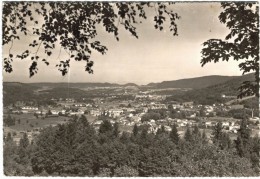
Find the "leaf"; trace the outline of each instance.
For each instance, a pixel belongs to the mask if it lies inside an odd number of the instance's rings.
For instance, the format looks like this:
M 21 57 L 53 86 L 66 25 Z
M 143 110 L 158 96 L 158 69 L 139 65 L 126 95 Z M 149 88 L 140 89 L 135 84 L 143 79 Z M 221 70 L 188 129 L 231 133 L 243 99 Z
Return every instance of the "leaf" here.
M 38 69 L 37 66 L 37 62 L 33 61 L 29 69 L 29 71 L 30 77 L 34 76 L 35 72 L 36 74 Z
M 50 51 L 48 51 L 47 54 L 49 56 L 53 53 Z

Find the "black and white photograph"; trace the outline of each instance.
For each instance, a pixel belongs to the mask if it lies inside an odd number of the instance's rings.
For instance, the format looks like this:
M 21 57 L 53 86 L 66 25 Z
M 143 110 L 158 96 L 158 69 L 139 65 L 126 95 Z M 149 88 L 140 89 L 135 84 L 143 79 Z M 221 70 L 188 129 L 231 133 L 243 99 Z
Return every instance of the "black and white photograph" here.
M 260 138 L 259 95 L 259 1 L 1 1 L 2 27 L 2 121 L 2 176 L 35 177 L 255 177 L 260 176 Z

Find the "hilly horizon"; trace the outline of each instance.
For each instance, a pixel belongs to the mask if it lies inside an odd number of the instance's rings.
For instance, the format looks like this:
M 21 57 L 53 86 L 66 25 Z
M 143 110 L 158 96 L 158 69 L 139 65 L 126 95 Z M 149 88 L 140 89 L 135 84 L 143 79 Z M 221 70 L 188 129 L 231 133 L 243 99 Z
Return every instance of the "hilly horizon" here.
M 239 93 L 238 89 L 241 84 L 245 81 L 254 81 L 255 79 L 254 73 L 244 75 L 235 77 L 222 83 L 217 84 L 210 86 L 205 87 L 203 88 L 193 89 L 189 91 L 175 94 L 174 94 L 169 98 L 179 101 L 187 101 L 191 99 L 197 103 L 200 104 L 213 104 L 216 102 L 223 103 L 224 101 L 221 96 L 224 94 L 227 96 L 237 96 Z
M 46 86 L 51 87 L 64 87 L 81 88 L 102 87 L 117 87 L 134 86 L 138 87 L 159 88 L 188 88 L 197 89 L 215 85 L 220 84 L 238 77 L 241 77 L 239 76 L 227 76 L 215 75 L 211 75 L 209 76 L 205 76 L 190 78 L 181 79 L 168 81 L 164 81 L 155 83 L 150 83 L 146 85 L 139 85 L 130 82 L 125 84 L 121 84 L 105 82 L 72 82 L 68 83 L 64 82 L 41 82 L 33 83 L 11 82 L 3 82 L 3 84 L 5 83 L 11 85 L 20 84 L 27 84 L 32 85 L 38 87 Z
M 176 80 L 170 81 L 165 81 L 158 83 L 150 83 L 146 86 L 149 86 L 153 88 L 188 88 L 197 89 L 215 85 L 220 84 L 238 77 L 241 77 L 239 76 L 229 76 L 213 75 L 209 75 L 211 76 L 206 76 L 190 78 Z
M 182 94 L 173 93 L 171 94 L 173 98 L 181 98 L 186 100 L 197 99 L 203 104 L 206 98 L 213 101 L 220 98 L 221 94 L 230 95 L 238 95 L 238 88 L 243 81 L 247 81 L 254 80 L 254 72 L 249 74 L 240 76 L 233 77 L 217 76 L 210 76 L 179 80 L 173 81 L 171 83 L 167 83 L 163 82 L 156 85 L 146 89 L 153 89 L 161 87 L 170 88 L 168 87 L 179 88 L 188 88 L 192 87 L 194 88 Z M 36 91 L 44 91 L 55 96 L 59 95 L 61 92 L 69 90 L 71 94 L 72 93 L 77 96 L 79 94 L 84 93 L 89 95 L 92 93 L 85 93 L 88 92 L 83 89 L 87 87 L 120 87 L 134 86 L 134 83 L 128 83 L 124 85 L 115 84 L 107 83 L 69 83 L 69 87 L 67 83 L 31 83 L 9 82 L 3 82 L 3 94 L 4 104 L 10 103 L 15 101 L 33 99 L 38 97 Z M 142 88 L 142 86 L 136 86 L 134 87 Z M 110 91 L 115 91 L 111 88 Z M 207 81 L 210 84 L 206 84 Z
M 133 83 L 120 84 L 114 83 L 104 82 L 72 82 L 68 83 L 64 82 L 43 82 L 31 83 L 13 82 L 3 82 L 3 84 L 8 84 L 11 86 L 19 86 L 23 84 L 32 85 L 36 87 L 41 87 L 45 86 L 52 87 L 62 87 L 79 88 L 83 88 L 100 87 L 116 87 L 133 86 L 138 86 L 137 84 Z

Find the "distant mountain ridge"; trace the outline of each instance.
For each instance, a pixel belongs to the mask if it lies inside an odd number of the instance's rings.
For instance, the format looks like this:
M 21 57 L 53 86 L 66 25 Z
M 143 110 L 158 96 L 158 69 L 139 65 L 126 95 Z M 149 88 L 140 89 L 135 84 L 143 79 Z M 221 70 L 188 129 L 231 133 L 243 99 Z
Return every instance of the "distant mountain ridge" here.
M 254 73 L 250 73 L 250 74 L 239 76 L 226 76 L 216 75 L 206 76 L 191 78 L 182 79 L 169 81 L 165 81 L 157 83 L 150 83 L 146 85 L 138 85 L 134 83 L 119 84 L 115 83 L 109 83 L 107 82 L 103 83 L 95 82 L 97 83 L 87 82 L 75 82 L 77 83 L 72 82 L 68 83 L 64 82 L 44 82 L 32 83 L 10 82 L 3 82 L 4 86 L 6 85 L 11 86 L 16 86 L 16 87 L 25 85 L 30 86 L 41 88 L 41 87 L 46 86 L 54 88 L 59 87 L 80 88 L 106 87 L 120 87 L 133 86 L 138 87 L 143 86 L 141 87 L 157 88 L 161 89 L 166 88 L 186 88 L 199 89 L 217 85 L 222 84 L 231 80 L 239 80 L 244 81 L 252 78 Z
M 234 96 L 238 95 L 238 88 L 242 83 L 244 81 L 255 81 L 254 72 L 249 74 L 240 76 L 210 76 L 194 78 L 179 80 L 157 83 L 150 83 L 150 87 L 146 89 L 167 88 L 194 88 L 191 90 L 178 94 L 173 93 L 172 97 L 174 100 L 179 98 L 180 99 L 188 101 L 196 98 L 199 103 L 204 104 L 208 101 L 215 102 L 220 99 L 222 94 Z M 3 99 L 4 105 L 10 104 L 17 101 L 27 101 L 30 99 L 36 99 L 38 95 L 34 92 L 44 89 L 45 91 L 52 92 L 55 96 L 59 90 L 69 89 L 70 93 L 80 94 L 85 93 L 87 92 L 81 89 L 91 87 L 124 87 L 134 86 L 137 90 L 143 87 L 139 86 L 133 83 L 129 83 L 122 85 L 111 83 L 52 83 L 31 83 L 9 82 L 3 82 Z
M 45 82 L 43 83 L 29 83 L 35 86 L 41 87 L 43 86 L 54 87 L 52 88 L 61 87 L 80 88 L 84 88 L 99 87 L 117 87 L 121 85 L 114 83 L 88 83 L 90 82 L 84 83 L 85 82 L 81 83 L 76 83 L 72 82 L 68 83 L 58 83 L 60 82 L 56 83 Z
M 160 83 L 149 83 L 147 86 L 154 88 L 187 88 L 198 89 L 207 87 L 223 83 L 225 82 L 236 78 L 240 76 L 226 76 L 214 75 L 210 75 L 212 76 L 207 76 L 191 78 L 177 80 L 169 81 L 164 81 Z
M 194 101 L 198 104 L 207 104 L 222 103 L 226 102 L 222 97 L 222 95 L 231 96 L 237 96 L 239 93 L 238 89 L 244 81 L 254 81 L 255 79 L 254 73 L 250 73 L 245 75 L 234 77 L 229 80 L 222 83 L 221 83 L 206 87 L 197 89 L 193 89 L 189 91 L 177 94 L 176 93 L 171 95 L 170 99 L 180 101 L 190 101 L 190 100 Z

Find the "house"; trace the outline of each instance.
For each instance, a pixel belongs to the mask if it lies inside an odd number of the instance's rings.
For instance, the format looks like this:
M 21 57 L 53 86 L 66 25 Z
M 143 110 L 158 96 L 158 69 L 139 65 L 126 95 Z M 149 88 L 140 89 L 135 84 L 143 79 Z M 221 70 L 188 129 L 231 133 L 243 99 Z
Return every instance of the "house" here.
M 58 115 L 59 113 L 59 111 L 55 110 L 50 110 L 52 115 Z
M 135 112 L 135 109 L 133 108 L 127 108 L 126 111 L 129 112 Z
M 176 123 L 178 127 L 183 127 L 187 126 L 188 123 L 185 121 L 180 121 L 182 122 L 178 122 Z
M 111 109 L 107 112 L 109 112 L 109 116 L 112 117 L 117 117 L 121 115 L 122 113 L 123 115 L 123 110 L 121 109 Z
M 236 104 L 238 105 L 231 105 L 230 108 L 233 109 L 243 109 L 244 107 L 244 105 Z
M 181 103 L 184 105 L 182 106 L 189 107 L 193 107 L 193 101 L 189 102 L 185 102 Z
M 92 125 L 96 126 L 100 126 L 102 122 L 101 120 L 98 120 L 92 123 L 94 124 Z
M 133 114 L 131 113 L 127 116 L 129 117 L 133 117 Z
M 83 115 L 84 113 L 84 111 L 83 110 L 79 109 L 77 113 L 79 115 Z
M 20 114 L 22 112 L 18 110 L 13 110 L 12 113 L 15 114 Z
M 27 110 L 21 110 L 22 113 L 25 114 L 29 113 L 29 111 Z
M 16 136 L 18 137 L 13 137 L 13 141 L 17 144 L 15 145 L 19 145 L 21 137 L 20 137 Z
M 176 103 L 177 104 L 172 104 L 173 109 L 181 108 L 181 105 Z
M 141 118 L 137 116 L 133 116 L 132 118 L 134 122 L 138 122 L 141 121 Z
M 20 108 L 22 109 L 21 112 L 24 113 L 36 113 L 34 112 L 38 111 L 38 107 L 24 106 Z
M 172 129 L 170 126 L 164 126 L 165 130 L 165 131 L 169 132 L 173 130 Z
M 75 103 L 77 104 L 73 104 L 73 106 L 78 107 L 86 107 L 86 105 L 82 103 Z
M 167 109 L 166 105 L 164 104 L 156 104 L 152 103 L 147 107 L 150 109 Z
M 227 127 L 231 124 L 228 122 L 222 122 L 222 126 L 225 127 Z
M 229 126 L 229 130 L 233 130 L 236 129 L 236 130 L 240 129 L 240 125 L 236 125 L 232 126 Z
M 20 108 L 23 110 L 36 110 L 34 111 L 38 110 L 38 107 L 35 107 L 25 106 Z
M 94 109 L 90 111 L 90 114 L 93 116 L 99 116 L 103 113 L 99 110 L 94 110 Z
M 230 123 L 229 121 L 229 126 L 234 126 L 235 124 L 234 120 L 233 122 L 232 120 Z
M 209 113 L 214 111 L 214 108 L 211 106 L 205 106 L 207 112 Z
M 211 127 L 215 125 L 215 122 L 209 121 L 205 121 L 207 122 L 203 122 L 206 127 L 207 129 L 207 127 Z
M 146 107 L 144 107 L 143 110 L 144 113 L 147 113 L 148 112 L 148 108 Z
M 190 118 L 195 118 L 196 117 L 196 113 L 192 114 L 191 113 Z
M 260 122 L 260 118 L 258 117 L 252 117 L 254 118 L 249 118 L 249 121 L 255 122 L 259 121 L 257 122 Z
M 72 98 L 66 98 L 65 101 L 68 102 L 74 102 L 76 101 Z

